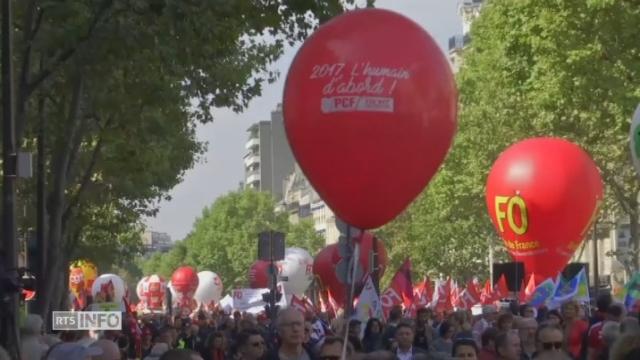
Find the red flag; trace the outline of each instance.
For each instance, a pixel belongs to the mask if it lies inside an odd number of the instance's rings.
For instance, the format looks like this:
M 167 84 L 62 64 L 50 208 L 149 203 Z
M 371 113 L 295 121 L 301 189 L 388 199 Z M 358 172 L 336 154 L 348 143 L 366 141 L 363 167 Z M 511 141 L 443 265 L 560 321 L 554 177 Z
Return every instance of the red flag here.
M 473 301 L 473 305 L 477 304 L 481 302 L 481 295 L 477 288 L 475 283 L 474 280 L 470 280 L 467 284 L 466 291 L 468 294 L 468 298 Z
M 535 278 L 535 274 L 531 273 L 527 284 L 523 291 L 520 291 L 520 297 L 519 299 L 520 303 L 527 303 L 531 298 L 535 291 L 537 286 L 536 283 Z
M 293 295 L 291 299 L 291 304 L 290 302 L 291 307 L 295 309 L 304 314 L 306 309 L 305 308 L 304 302 L 295 295 Z
M 438 281 L 434 295 L 433 299 L 432 306 L 436 311 L 441 312 L 449 311 L 453 309 L 453 306 L 451 300 L 451 280 L 450 278 L 445 281 Z
M 490 280 L 486 280 L 484 288 L 482 289 L 481 296 L 481 303 L 484 305 L 488 305 L 494 302 L 494 294 L 493 289 L 491 286 Z
M 414 301 L 413 287 L 411 279 L 411 261 L 407 258 L 394 276 L 389 287 L 381 296 L 381 301 L 386 318 L 393 306 L 403 304 L 405 309 L 410 309 Z
M 420 308 L 425 307 L 429 305 L 433 297 L 433 293 L 434 291 L 430 281 L 429 277 L 425 277 L 421 283 L 414 287 L 413 291 L 414 295 L 414 303 L 415 307 Z
M 497 282 L 494 287 L 494 301 L 500 300 L 501 299 L 506 298 L 509 296 L 509 292 L 505 276 L 502 274 Z

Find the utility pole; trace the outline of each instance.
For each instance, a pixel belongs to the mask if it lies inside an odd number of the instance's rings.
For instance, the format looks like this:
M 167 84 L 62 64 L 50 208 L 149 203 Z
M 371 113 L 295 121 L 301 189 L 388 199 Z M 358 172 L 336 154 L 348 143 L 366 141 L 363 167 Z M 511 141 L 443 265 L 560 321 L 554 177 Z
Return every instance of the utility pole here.
M 13 35 L 12 12 L 12 0 L 2 0 L 2 59 L 2 87 L 3 143 L 2 165 L 3 173 L 3 186 L 2 195 L 3 199 L 2 214 L 2 246 L 5 256 L 4 267 L 10 275 L 17 274 L 17 266 L 18 244 L 16 233 L 15 194 L 15 185 L 17 174 L 17 152 L 15 134 L 14 105 L 13 76 L 12 60 L 13 56 L 12 45 Z M 5 317 L 2 322 L 2 332 L 4 339 L 10 347 L 15 347 L 15 354 L 19 354 L 19 343 L 17 327 L 18 319 L 19 293 L 7 294 L 6 300 L 0 306 L 6 308 Z M 11 344 L 13 339 L 15 343 Z

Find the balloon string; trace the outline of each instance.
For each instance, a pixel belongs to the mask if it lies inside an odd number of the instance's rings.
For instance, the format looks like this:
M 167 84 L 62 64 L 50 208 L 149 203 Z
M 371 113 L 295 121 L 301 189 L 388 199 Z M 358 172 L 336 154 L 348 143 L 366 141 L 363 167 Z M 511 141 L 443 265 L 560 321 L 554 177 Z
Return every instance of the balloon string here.
M 355 286 L 357 273 L 357 265 L 359 261 L 360 241 L 363 233 L 361 233 L 359 240 L 355 242 L 353 255 L 351 256 L 350 266 L 352 270 L 351 281 L 350 300 L 353 301 L 353 295 L 355 290 Z M 353 315 L 354 314 L 350 314 L 349 318 L 347 319 L 346 324 L 343 324 L 345 330 L 341 360 L 347 360 L 347 351 L 349 331 L 349 324 Z M 354 304 L 346 304 L 351 306 L 352 308 Z

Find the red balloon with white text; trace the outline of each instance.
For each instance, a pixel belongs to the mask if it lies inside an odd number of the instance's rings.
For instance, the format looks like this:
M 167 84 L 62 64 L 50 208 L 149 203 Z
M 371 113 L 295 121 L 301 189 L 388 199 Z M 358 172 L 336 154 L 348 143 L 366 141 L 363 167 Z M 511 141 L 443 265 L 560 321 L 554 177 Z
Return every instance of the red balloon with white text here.
M 507 249 L 515 260 L 524 263 L 527 276 L 533 272 L 538 279 L 555 278 L 564 268 L 590 230 L 603 197 L 603 184 L 598 168 L 588 154 L 577 145 L 563 139 L 555 138 L 533 138 L 516 143 L 504 151 L 495 162 L 488 176 L 486 192 L 486 202 L 491 219 L 496 229 L 503 239 Z
M 361 229 L 377 228 L 392 220 L 419 195 L 439 168 L 449 149 L 456 131 L 457 93 L 449 62 L 431 36 L 419 25 L 407 18 L 391 11 L 378 9 L 365 9 L 346 13 L 324 24 L 301 46 L 289 70 L 284 91 L 283 108 L 286 133 L 296 159 L 306 176 L 323 199 L 337 215 L 347 223 Z

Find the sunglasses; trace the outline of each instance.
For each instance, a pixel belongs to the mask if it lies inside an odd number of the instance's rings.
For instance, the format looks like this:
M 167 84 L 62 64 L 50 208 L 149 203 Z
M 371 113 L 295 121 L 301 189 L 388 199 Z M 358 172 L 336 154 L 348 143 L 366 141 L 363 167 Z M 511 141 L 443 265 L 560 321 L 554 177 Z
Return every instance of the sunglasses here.
M 552 349 L 559 350 L 562 348 L 563 344 L 562 342 L 543 342 L 542 345 L 544 350 L 550 350 Z
M 261 341 L 262 342 L 251 343 L 250 345 L 253 347 L 263 347 L 265 346 L 265 342 Z

